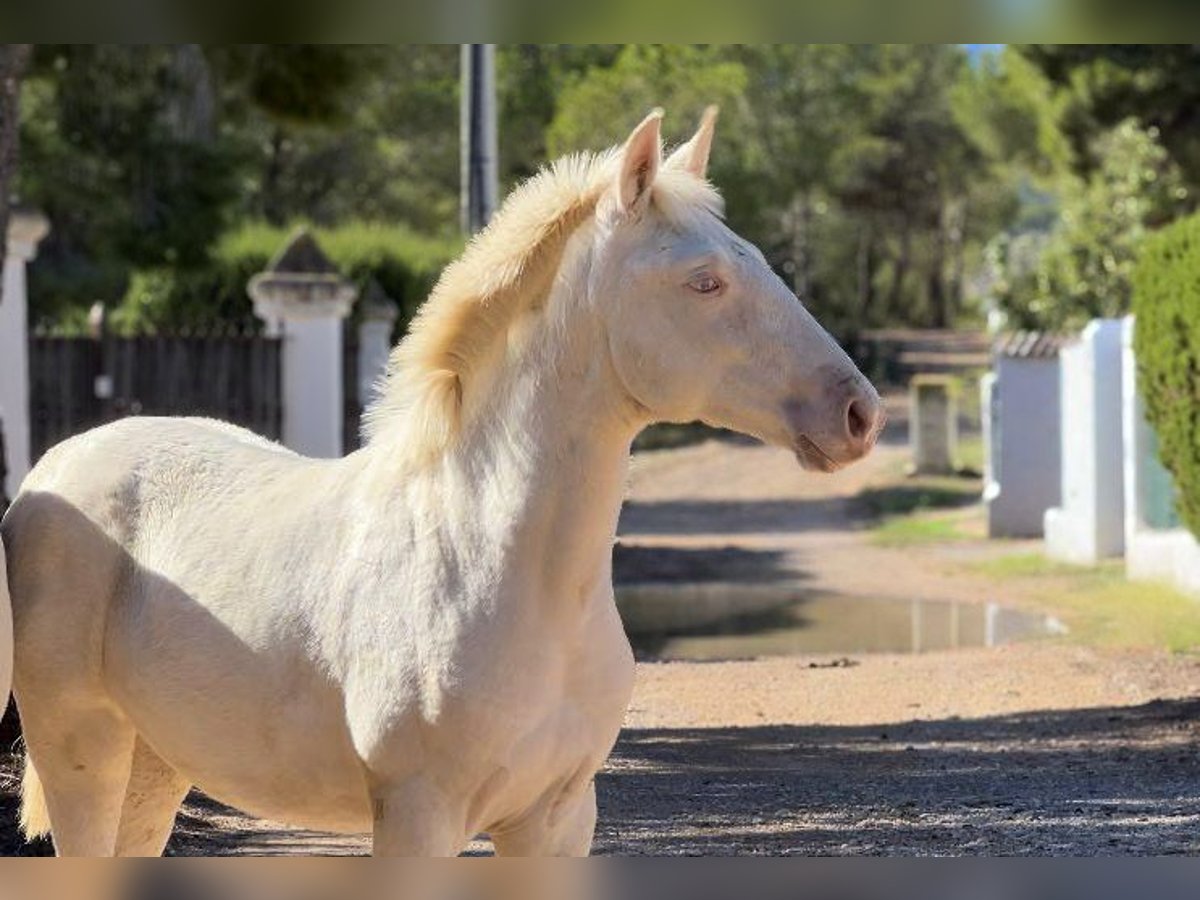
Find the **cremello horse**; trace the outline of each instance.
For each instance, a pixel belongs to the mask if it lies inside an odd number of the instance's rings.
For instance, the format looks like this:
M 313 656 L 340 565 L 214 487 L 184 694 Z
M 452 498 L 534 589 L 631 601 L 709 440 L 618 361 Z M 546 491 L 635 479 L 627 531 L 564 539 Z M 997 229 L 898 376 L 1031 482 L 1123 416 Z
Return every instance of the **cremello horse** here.
M 191 785 L 252 814 L 315 829 L 373 832 L 375 854 L 455 854 L 477 833 L 488 833 L 500 854 L 587 854 L 596 816 L 593 778 L 616 740 L 632 689 L 634 664 L 611 593 L 611 552 L 632 438 L 651 421 L 703 419 L 793 450 L 808 468 L 831 472 L 870 450 L 882 421 L 878 395 L 753 248 L 722 224 L 720 199 L 705 178 L 715 110 L 692 139 L 662 162 L 659 112 L 647 117 L 616 152 L 564 159 L 514 192 L 489 228 L 447 269 L 395 356 L 382 399 L 369 417 L 367 446 L 341 460 L 309 460 L 237 428 L 208 420 L 128 418 L 74 438 L 49 451 L 29 476 L 3 523 L 15 637 L 14 686 L 28 743 L 22 819 L 30 835 L 50 829 L 59 854 L 160 854 Z

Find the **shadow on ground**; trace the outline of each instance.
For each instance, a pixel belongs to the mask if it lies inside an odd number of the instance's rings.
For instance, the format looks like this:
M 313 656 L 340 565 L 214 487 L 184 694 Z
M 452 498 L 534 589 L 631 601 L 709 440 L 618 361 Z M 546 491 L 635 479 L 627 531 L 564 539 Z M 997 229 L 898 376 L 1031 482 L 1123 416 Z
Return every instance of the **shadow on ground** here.
M 776 550 L 755 550 L 731 546 L 687 548 L 631 545 L 617 542 L 613 550 L 613 579 L 616 584 L 645 583 L 673 583 L 720 582 L 757 583 L 793 582 L 806 576 L 784 552 Z
M 1159 701 L 1138 707 L 1021 714 L 988 719 L 917 722 L 893 726 L 627 730 L 598 785 L 602 810 L 596 851 L 619 854 L 1050 854 L 1061 855 L 1194 853 L 1200 850 L 1200 757 L 1196 752 L 1200 701 Z
M 595 851 L 605 854 L 1033 854 L 1078 855 L 1194 853 L 1200 851 L 1200 762 L 1195 743 L 1200 731 L 1200 701 L 1156 701 L 1145 705 L 863 727 L 779 726 L 752 728 L 626 730 L 598 783 L 601 811 Z M 181 816 L 170 849 L 177 854 L 269 854 L 362 852 L 361 840 L 263 826 L 195 794 Z M 7 853 L 30 852 L 15 839 L 14 766 L 9 760 L 0 803 L 0 844 Z
M 846 515 L 855 511 L 848 497 L 787 500 L 672 500 L 651 502 L 631 500 L 625 502 L 619 521 L 618 534 L 624 536 L 675 534 L 710 534 L 798 533 L 811 530 L 836 528 Z

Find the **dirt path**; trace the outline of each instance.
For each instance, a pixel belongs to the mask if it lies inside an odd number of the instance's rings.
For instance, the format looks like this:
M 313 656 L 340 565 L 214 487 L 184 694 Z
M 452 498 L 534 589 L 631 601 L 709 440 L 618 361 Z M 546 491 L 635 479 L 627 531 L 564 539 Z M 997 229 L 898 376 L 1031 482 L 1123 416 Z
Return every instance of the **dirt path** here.
M 719 663 L 643 663 L 621 742 L 597 783 L 601 807 L 597 853 L 1147 854 L 1200 852 L 1200 700 L 1200 660 L 1153 651 L 1113 651 L 1052 642 L 927 654 L 789 658 Z M 1020 587 L 965 570 L 962 559 L 1021 549 L 973 541 L 896 549 L 870 541 L 858 496 L 867 487 L 896 477 L 905 453 L 894 438 L 863 465 L 824 479 L 803 473 L 786 453 L 724 440 L 636 457 L 629 504 L 621 521 L 620 577 L 789 579 L 817 591 L 870 597 L 1012 601 Z M 313 834 L 253 820 L 194 795 L 182 814 L 170 850 L 175 853 L 363 853 L 366 839 Z M 0 804 L 0 847 L 11 834 L 11 793 Z

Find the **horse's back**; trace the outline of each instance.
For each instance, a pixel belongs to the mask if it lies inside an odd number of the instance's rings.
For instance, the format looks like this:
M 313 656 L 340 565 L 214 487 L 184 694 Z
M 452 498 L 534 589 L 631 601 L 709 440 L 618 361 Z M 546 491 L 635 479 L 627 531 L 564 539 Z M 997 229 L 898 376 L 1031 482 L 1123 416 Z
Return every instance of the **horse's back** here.
M 239 471 L 259 465 L 271 467 L 301 461 L 296 454 L 249 431 L 227 423 L 209 419 L 136 417 L 123 419 L 74 436 L 50 449 L 25 478 L 9 518 L 19 521 L 32 512 L 39 518 L 67 514 L 65 507 L 92 520 L 94 524 L 118 540 L 130 538 L 135 518 L 149 506 L 169 503 L 190 490 L 204 489 L 207 481 L 230 477 Z
M 60 665 L 69 657 L 84 666 L 99 659 L 98 644 L 114 597 L 127 588 L 144 538 L 151 537 L 158 521 L 187 506 L 189 496 L 228 480 L 228 473 L 259 465 L 288 465 L 300 457 L 235 426 L 207 419 L 127 418 L 72 437 L 46 452 L 26 478 L 2 523 L 16 631 L 18 674 Z

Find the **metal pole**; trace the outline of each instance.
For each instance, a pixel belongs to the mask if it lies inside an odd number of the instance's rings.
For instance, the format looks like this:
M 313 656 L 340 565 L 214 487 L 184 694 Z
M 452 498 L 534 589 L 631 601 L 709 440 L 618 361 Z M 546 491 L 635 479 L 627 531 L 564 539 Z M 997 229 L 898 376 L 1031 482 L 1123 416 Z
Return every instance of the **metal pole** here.
M 498 164 L 495 89 L 495 44 L 463 44 L 461 48 L 461 94 L 460 117 L 461 153 L 461 221 L 464 231 L 472 235 L 485 226 L 496 208 L 498 195 Z

